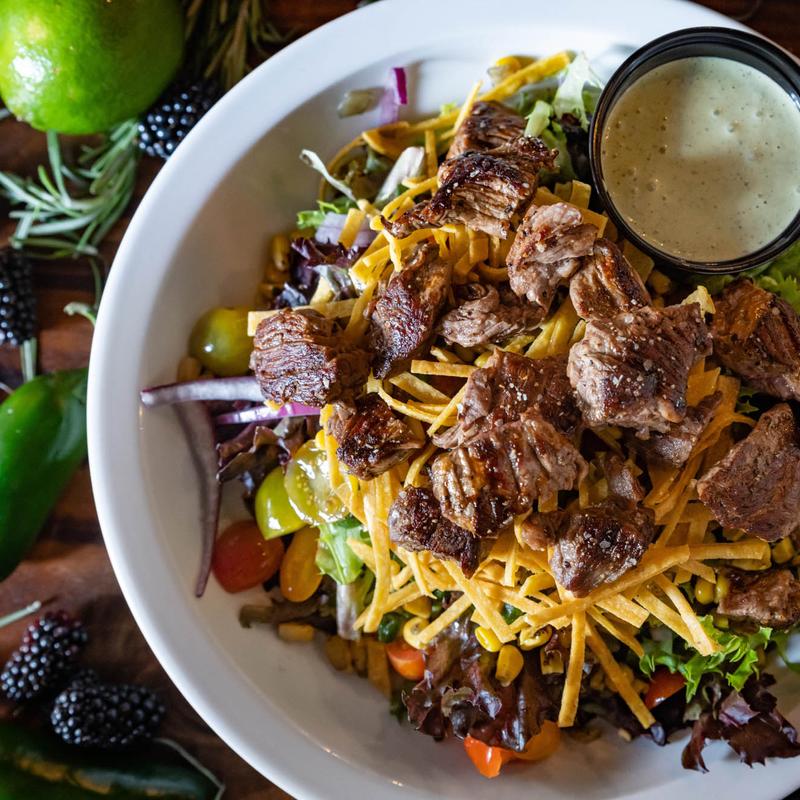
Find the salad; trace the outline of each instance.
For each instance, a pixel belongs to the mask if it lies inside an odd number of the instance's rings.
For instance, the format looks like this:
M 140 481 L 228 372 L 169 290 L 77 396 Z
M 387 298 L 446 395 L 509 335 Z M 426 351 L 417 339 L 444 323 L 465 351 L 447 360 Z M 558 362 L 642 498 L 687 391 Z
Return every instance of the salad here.
M 561 53 L 539 60 L 507 56 L 489 69 L 490 88 L 476 84 L 465 101 L 417 123 L 397 120 L 408 93 L 403 69 L 394 69 L 386 91 L 352 90 L 341 100 L 340 115 L 363 114 L 376 107 L 382 119 L 325 162 L 310 150 L 300 157 L 322 175 L 317 203 L 297 214 L 295 231 L 274 237 L 255 309 L 213 309 L 197 321 L 175 383 L 142 391 L 144 405 L 175 404 L 203 487 L 203 554 L 196 594 L 201 595 L 211 572 L 232 593 L 264 584 L 264 602 L 242 606 L 241 624 L 272 623 L 285 641 L 308 642 L 322 634 L 326 657 L 336 669 L 364 676 L 386 696 L 393 714 L 436 740 L 457 738 L 482 776 L 496 777 L 505 765 L 541 760 L 558 750 L 562 730 L 589 741 L 605 720 L 629 740 L 642 735 L 663 746 L 681 728 L 692 731 L 681 756 L 685 768 L 706 770 L 702 750 L 710 740 L 725 740 L 745 764 L 800 754 L 796 731 L 777 709 L 766 664 L 771 653 L 783 656 L 800 615 L 796 538 L 800 495 L 800 431 L 789 401 L 800 399 L 800 295 L 795 278 L 800 250 L 740 279 L 674 276 L 624 239 L 595 199 L 588 164 L 588 125 L 601 87 L 584 56 Z M 251 516 L 217 533 L 222 485 L 240 480 Z

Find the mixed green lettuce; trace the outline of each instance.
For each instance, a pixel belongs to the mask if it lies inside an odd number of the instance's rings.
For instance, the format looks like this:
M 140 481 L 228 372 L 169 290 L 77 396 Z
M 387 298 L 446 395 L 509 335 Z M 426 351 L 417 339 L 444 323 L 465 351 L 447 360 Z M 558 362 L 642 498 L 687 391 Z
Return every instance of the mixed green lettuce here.
M 684 647 L 669 629 L 659 628 L 659 637 L 642 641 L 645 653 L 640 660 L 640 669 L 649 678 L 658 666 L 664 666 L 672 672 L 679 672 L 686 679 L 686 697 L 688 701 L 694 697 L 704 676 L 714 674 L 721 675 L 734 690 L 740 691 L 750 677 L 759 675 L 759 657 L 773 637 L 773 628 L 761 627 L 755 633 L 742 634 L 720 629 L 714 625 L 711 615 L 707 615 L 699 619 L 707 633 L 720 647 L 720 651 L 707 657 Z
M 321 200 L 317 201 L 318 209 L 305 210 L 297 212 L 296 226 L 300 229 L 315 229 L 322 225 L 325 217 L 327 213 L 345 214 L 351 208 L 355 207 L 355 203 L 347 197 L 342 196 L 330 202 Z
M 347 543 L 347 539 L 355 539 L 369 542 L 369 537 L 362 524 L 354 517 L 350 516 L 334 522 L 320 525 L 320 531 L 318 547 L 316 558 L 316 565 L 322 573 L 331 577 L 339 584 L 349 584 L 354 582 L 361 573 L 364 563 L 353 551 Z

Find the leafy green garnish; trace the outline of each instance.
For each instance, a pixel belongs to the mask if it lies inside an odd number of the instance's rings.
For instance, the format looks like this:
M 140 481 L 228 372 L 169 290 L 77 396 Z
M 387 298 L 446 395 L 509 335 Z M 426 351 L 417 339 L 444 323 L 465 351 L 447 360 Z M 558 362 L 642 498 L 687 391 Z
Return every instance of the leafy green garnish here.
M 746 386 L 742 386 L 740 389 L 735 411 L 739 414 L 747 415 L 759 411 L 759 408 L 749 401 L 757 392 L 753 388 Z
M 320 533 L 316 558 L 316 565 L 322 573 L 331 577 L 339 584 L 349 584 L 356 580 L 361 572 L 364 562 L 355 554 L 347 543 L 350 538 L 369 541 L 367 532 L 358 520 L 351 516 L 344 519 L 325 524 L 319 526 Z
M 536 101 L 532 110 L 528 116 L 525 131 L 525 136 L 536 137 L 540 136 L 548 125 L 553 112 L 552 105 L 541 99 Z
M 565 70 L 562 82 L 555 94 L 552 102 L 555 115 L 558 119 L 566 114 L 576 117 L 584 129 L 588 129 L 589 116 L 594 112 L 602 85 L 600 81 L 591 69 L 589 60 L 585 53 L 579 53 Z
M 556 175 L 563 181 L 573 180 L 577 177 L 575 173 L 569 153 L 566 136 L 560 124 L 552 120 L 550 126 L 542 132 L 540 138 L 549 148 L 558 150 L 558 154 L 554 162 Z
M 521 610 L 510 604 L 504 603 L 503 607 L 501 610 L 501 614 L 507 624 L 511 624 L 523 614 Z
M 800 276 L 800 243 L 795 243 L 786 252 L 773 262 L 759 275 L 755 278 L 755 282 L 763 288 L 776 293 L 794 307 L 796 311 L 800 314 L 800 286 L 797 281 Z
M 675 640 L 673 634 L 667 631 L 657 640 L 648 639 L 643 642 L 645 653 L 640 660 L 640 668 L 645 675 L 651 676 L 658 666 L 664 666 L 672 672 L 679 672 L 686 680 L 686 697 L 689 701 L 696 693 L 703 677 L 710 673 L 723 675 L 731 687 L 739 692 L 750 677 L 758 674 L 758 652 L 770 642 L 773 632 L 773 628 L 761 627 L 754 634 L 738 634 L 715 627 L 709 614 L 699 619 L 707 633 L 720 647 L 720 651 L 706 657 L 693 651 L 680 653 L 675 651 Z
M 356 205 L 348 197 L 339 197 L 332 201 L 317 201 L 318 209 L 305 210 L 297 212 L 296 225 L 299 229 L 312 228 L 318 228 L 323 222 L 324 218 L 327 213 L 345 213 Z
M 440 115 L 446 115 L 458 111 L 460 107 L 459 103 L 453 102 L 449 102 L 441 105 L 440 108 Z

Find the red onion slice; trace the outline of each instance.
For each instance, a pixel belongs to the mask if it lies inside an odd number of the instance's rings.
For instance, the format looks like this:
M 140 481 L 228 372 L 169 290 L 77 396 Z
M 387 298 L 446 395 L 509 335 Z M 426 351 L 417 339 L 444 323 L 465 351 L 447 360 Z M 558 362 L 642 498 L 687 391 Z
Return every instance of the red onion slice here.
M 142 404 L 148 407 L 196 401 L 240 401 L 263 402 L 264 398 L 254 375 L 244 377 L 207 379 L 169 384 L 148 388 L 140 393 Z
M 219 519 L 221 496 L 221 486 L 215 477 L 218 469 L 214 426 L 210 413 L 203 402 L 186 402 L 175 406 L 175 410 L 185 435 L 200 483 L 201 507 L 200 511 L 201 531 L 201 559 L 195 586 L 195 594 L 198 598 L 203 595 L 210 575 L 213 551 Z
M 395 94 L 398 105 L 407 105 L 408 103 L 407 81 L 406 70 L 401 67 L 393 67 L 391 72 L 394 83 Z
M 294 403 L 289 403 L 277 409 L 264 405 L 238 411 L 224 413 L 215 417 L 214 422 L 218 425 L 226 425 L 245 424 L 257 422 L 273 421 L 287 417 L 308 416 L 318 416 L 321 409 Z

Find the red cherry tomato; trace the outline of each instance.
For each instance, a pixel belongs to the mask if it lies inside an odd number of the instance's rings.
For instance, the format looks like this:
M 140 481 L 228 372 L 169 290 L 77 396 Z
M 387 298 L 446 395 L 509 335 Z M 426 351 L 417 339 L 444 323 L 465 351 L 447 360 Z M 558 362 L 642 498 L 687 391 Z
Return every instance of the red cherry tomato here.
M 503 766 L 510 761 L 515 758 L 515 753 L 510 750 L 498 747 L 492 747 L 477 739 L 468 735 L 464 740 L 464 745 L 466 753 L 480 774 L 487 778 L 494 778 L 498 776 Z
M 400 637 L 386 645 L 386 653 L 392 666 L 400 675 L 408 680 L 417 681 L 421 680 L 424 674 L 425 664 L 423 652 L 411 646 Z
M 280 538 L 265 540 L 255 520 L 244 520 L 232 524 L 218 537 L 215 543 L 212 559 L 212 570 L 216 578 L 225 590 L 232 593 L 239 592 L 256 586 L 272 577 L 278 571 L 284 552 L 284 545 Z
M 684 676 L 679 673 L 670 671 L 665 667 L 659 667 L 654 673 L 648 690 L 644 700 L 646 707 L 650 710 L 685 687 L 686 682 Z

